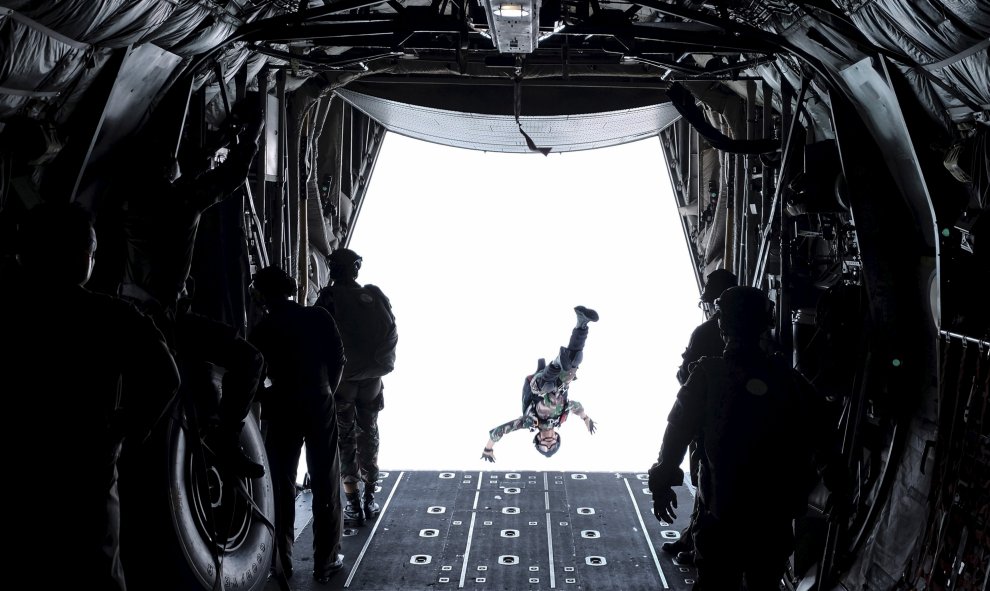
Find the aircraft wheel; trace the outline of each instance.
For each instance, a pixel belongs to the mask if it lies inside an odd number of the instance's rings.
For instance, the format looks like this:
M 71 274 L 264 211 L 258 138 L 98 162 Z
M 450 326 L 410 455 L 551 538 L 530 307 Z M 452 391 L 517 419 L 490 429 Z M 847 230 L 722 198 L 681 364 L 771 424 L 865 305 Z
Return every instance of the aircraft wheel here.
M 190 445 L 189 432 L 177 421 L 173 421 L 168 433 L 169 467 L 169 504 L 177 545 L 192 578 L 205 590 L 214 589 L 218 572 L 226 589 L 234 588 L 249 591 L 261 589 L 266 584 L 273 555 L 274 537 L 270 527 L 274 520 L 273 487 L 260 429 L 257 420 L 247 420 L 241 434 L 241 446 L 250 457 L 265 466 L 266 475 L 255 479 L 233 477 L 218 468 L 207 450 L 199 445 Z

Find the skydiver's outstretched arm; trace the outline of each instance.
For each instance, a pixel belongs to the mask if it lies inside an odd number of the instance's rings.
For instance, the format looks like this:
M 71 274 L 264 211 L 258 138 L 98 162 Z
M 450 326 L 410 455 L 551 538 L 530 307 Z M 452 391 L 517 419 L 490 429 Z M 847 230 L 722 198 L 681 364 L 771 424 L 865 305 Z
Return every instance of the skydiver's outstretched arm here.
M 495 460 L 493 451 L 494 445 L 497 442 L 507 433 L 521 429 L 527 429 L 533 426 L 535 423 L 533 419 L 527 416 L 522 416 L 497 426 L 489 432 L 489 438 L 484 449 L 481 459 L 494 463 Z
M 483 452 L 481 458 L 482 459 L 488 462 L 494 463 L 495 461 L 493 450 L 495 443 L 490 437 L 487 442 Z
M 586 413 L 582 404 L 575 400 L 570 400 L 568 403 L 568 411 L 572 412 L 581 418 L 584 422 L 586 427 L 591 434 L 595 433 L 597 428 L 596 423 Z

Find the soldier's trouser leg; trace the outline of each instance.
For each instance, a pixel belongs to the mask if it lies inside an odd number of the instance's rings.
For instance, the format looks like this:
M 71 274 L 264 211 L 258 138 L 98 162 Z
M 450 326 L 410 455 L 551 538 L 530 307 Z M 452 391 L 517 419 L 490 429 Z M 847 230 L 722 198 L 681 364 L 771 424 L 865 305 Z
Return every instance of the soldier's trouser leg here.
M 777 591 L 786 570 L 787 561 L 793 551 L 794 546 L 793 525 L 791 519 L 774 519 L 760 528 L 763 532 L 760 543 L 751 545 L 744 568 L 747 591 Z
M 567 347 L 560 350 L 559 359 L 561 367 L 565 371 L 578 367 L 583 359 L 583 350 L 588 334 L 588 327 L 572 329 L 571 336 Z
M 371 487 L 372 493 L 379 477 L 378 454 L 380 441 L 377 420 L 381 401 L 379 397 L 383 395 L 383 386 L 380 377 L 362 384 L 355 410 L 357 427 L 356 440 L 356 446 L 359 465 L 359 473 L 366 486 Z
M 341 381 L 335 394 L 336 420 L 338 429 L 339 445 L 339 471 L 344 483 L 350 485 L 360 481 L 360 461 L 358 453 L 356 400 L 358 392 L 358 382 L 352 381 Z
M 320 572 L 335 561 L 340 549 L 340 543 L 342 535 L 342 505 L 340 495 L 340 472 L 338 452 L 338 427 L 333 398 L 328 391 L 322 400 L 312 402 L 308 410 L 306 440 L 307 461 L 312 489 L 314 572 Z
M 700 510 L 701 503 L 700 499 L 701 495 L 696 492 L 690 522 L 681 532 L 681 539 L 685 548 L 689 551 L 693 551 L 694 547 L 693 533 Z M 693 486 L 699 487 L 699 474 L 700 462 L 698 448 L 698 441 L 694 440 L 689 446 L 690 479 Z
M 299 460 L 303 443 L 303 434 L 291 419 L 269 422 L 265 443 L 273 486 L 275 513 L 276 540 L 278 555 L 275 559 L 281 559 L 286 569 L 291 568 L 294 542 L 296 480 Z
M 695 532 L 695 545 L 698 562 L 698 583 L 695 587 L 695 591 L 721 591 L 738 589 L 744 577 L 749 591 L 777 591 L 786 566 L 786 561 L 793 547 L 793 535 L 790 520 L 772 517 L 761 524 L 761 543 L 754 544 L 752 539 L 751 524 L 744 520 L 731 523 L 715 519 L 702 508 Z
M 740 555 L 741 549 L 735 546 L 732 528 L 709 514 L 703 512 L 696 518 L 694 533 L 694 540 L 698 574 L 698 579 L 693 591 L 737 591 L 741 585 L 743 573 L 743 560 Z

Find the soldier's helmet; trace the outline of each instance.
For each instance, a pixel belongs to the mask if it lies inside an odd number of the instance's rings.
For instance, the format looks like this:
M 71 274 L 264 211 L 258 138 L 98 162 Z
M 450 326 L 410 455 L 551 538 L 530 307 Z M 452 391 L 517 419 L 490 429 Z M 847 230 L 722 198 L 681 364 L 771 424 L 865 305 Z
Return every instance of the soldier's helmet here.
M 340 248 L 332 252 L 327 258 L 327 262 L 330 268 L 330 275 L 334 278 L 356 278 L 361 267 L 362 261 L 362 257 L 352 250 L 345 248 Z
M 275 300 L 283 297 L 287 298 L 295 294 L 297 287 L 296 281 L 282 269 L 276 266 L 268 266 L 256 272 L 253 277 L 252 286 L 263 296 L 269 300 Z
M 725 336 L 750 339 L 757 337 L 772 325 L 774 304 L 763 291 L 755 287 L 743 286 L 727 288 L 715 302 L 718 313 L 718 320 L 720 329 Z
M 551 446 L 547 447 L 542 444 L 540 440 L 540 435 L 538 432 L 534 437 L 533 442 L 536 450 L 543 455 L 548 458 L 552 456 L 559 450 L 561 443 L 561 436 L 558 431 L 556 434 L 556 442 Z
M 706 279 L 706 283 L 703 292 L 701 296 L 701 300 L 706 303 L 712 303 L 727 289 L 738 285 L 738 281 L 736 275 L 725 269 L 716 269 L 710 273 Z

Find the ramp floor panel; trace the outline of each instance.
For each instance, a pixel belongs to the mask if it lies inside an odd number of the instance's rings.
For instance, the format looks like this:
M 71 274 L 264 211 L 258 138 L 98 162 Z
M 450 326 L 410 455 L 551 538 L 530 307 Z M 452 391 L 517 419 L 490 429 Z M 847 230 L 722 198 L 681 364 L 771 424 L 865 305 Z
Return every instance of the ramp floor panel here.
M 312 579 L 311 521 L 298 528 L 294 556 L 295 576 L 288 583 L 293 591 L 353 589 L 366 591 L 475 589 L 482 590 L 594 590 L 612 588 L 626 590 L 689 590 L 694 583 L 695 569 L 677 564 L 671 556 L 659 550 L 662 543 L 675 540 L 689 519 L 694 497 L 683 487 L 678 488 L 678 517 L 674 524 L 662 524 L 652 516 L 652 503 L 644 474 L 599 472 L 400 471 L 384 472 L 376 498 L 383 509 L 380 516 L 359 528 L 346 529 L 342 544 L 346 567 L 325 586 Z M 272 577 L 263 591 L 279 591 L 279 584 Z M 297 506 L 306 507 L 308 492 L 302 493 Z

